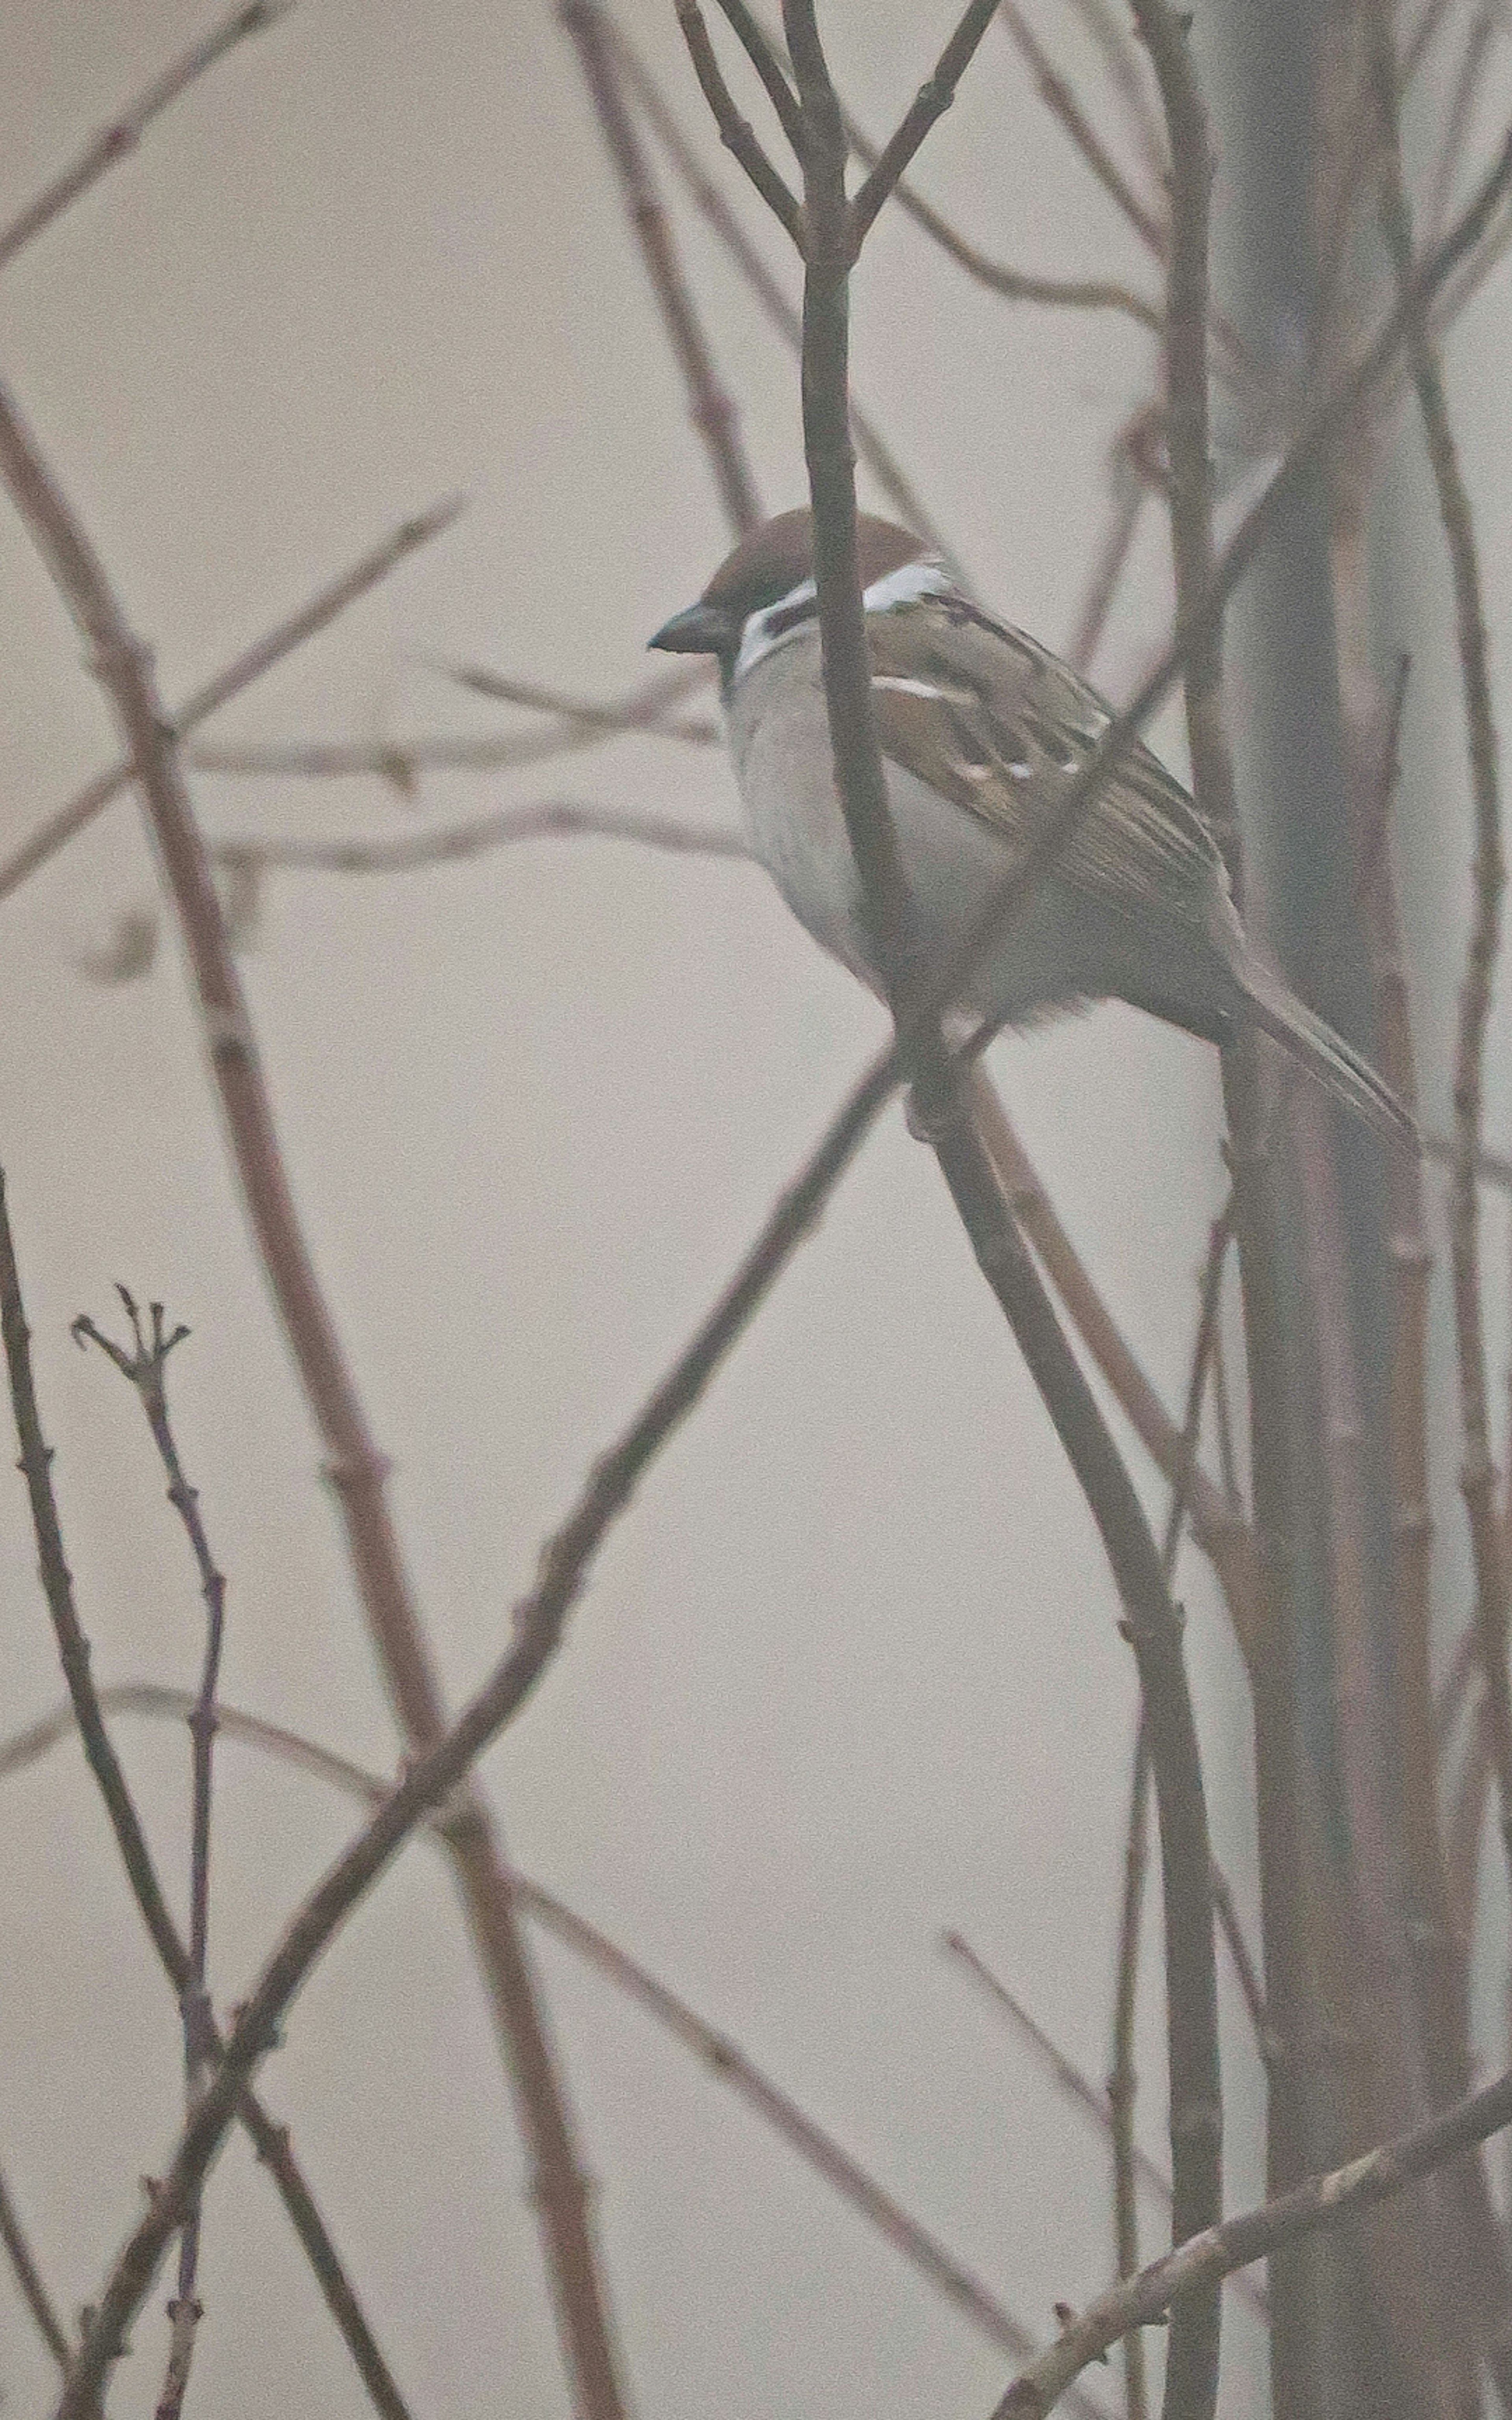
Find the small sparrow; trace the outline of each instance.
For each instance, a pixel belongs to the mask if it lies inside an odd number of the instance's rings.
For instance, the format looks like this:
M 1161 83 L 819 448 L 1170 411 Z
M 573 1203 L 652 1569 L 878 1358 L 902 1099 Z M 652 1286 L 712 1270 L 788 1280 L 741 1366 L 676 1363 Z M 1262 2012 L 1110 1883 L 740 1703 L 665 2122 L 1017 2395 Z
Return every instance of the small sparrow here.
M 1089 685 L 1033 640 L 984 612 L 956 588 L 940 560 L 905 529 L 863 515 L 858 547 L 872 671 L 872 692 L 909 919 L 908 944 L 930 964 L 949 954 L 1062 802 L 1112 716 Z M 1412 1122 L 1375 1070 L 1252 954 L 1234 907 L 1217 841 L 1189 795 L 1144 745 L 1123 755 L 1051 872 L 964 979 L 959 1009 L 993 1027 L 1024 1025 L 1116 997 L 1203 1038 L 1224 1044 L 1246 1021 L 1265 1032 L 1340 1100 L 1384 1133 L 1416 1143 Z M 649 644 L 717 659 L 730 748 L 754 850 L 795 913 L 818 941 L 878 991 L 849 839 L 836 791 L 823 684 L 810 512 L 796 509 L 766 522 L 727 557 L 698 601 L 665 624 Z

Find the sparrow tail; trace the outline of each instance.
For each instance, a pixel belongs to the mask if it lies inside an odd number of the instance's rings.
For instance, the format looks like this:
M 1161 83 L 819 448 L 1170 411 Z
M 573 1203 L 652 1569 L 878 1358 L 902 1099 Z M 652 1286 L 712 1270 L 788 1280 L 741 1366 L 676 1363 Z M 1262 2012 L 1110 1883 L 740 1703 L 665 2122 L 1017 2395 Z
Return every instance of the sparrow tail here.
M 1370 1063 L 1319 1016 L 1309 1010 L 1281 981 L 1252 960 L 1239 976 L 1249 1016 L 1328 1092 L 1386 1139 L 1420 1151 L 1420 1140 L 1413 1119 Z

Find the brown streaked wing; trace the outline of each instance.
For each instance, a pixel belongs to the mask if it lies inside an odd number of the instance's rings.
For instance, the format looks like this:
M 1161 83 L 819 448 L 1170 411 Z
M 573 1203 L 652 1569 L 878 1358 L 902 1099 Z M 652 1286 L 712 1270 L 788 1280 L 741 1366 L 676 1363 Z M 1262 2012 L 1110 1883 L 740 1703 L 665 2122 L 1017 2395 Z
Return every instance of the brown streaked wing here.
M 869 618 L 875 708 L 883 752 L 966 809 L 1001 837 L 1010 860 L 1017 858 L 1054 814 L 1111 719 L 1111 710 L 1094 690 L 1033 640 L 951 600 L 929 598 Z M 1190 797 L 1147 748 L 1138 745 L 1083 818 L 1058 868 L 1059 878 L 1125 908 L 1158 904 L 1173 914 L 1204 923 L 1214 879 L 1224 882 L 1220 852 Z M 925 698 L 893 683 L 918 681 L 939 694 Z

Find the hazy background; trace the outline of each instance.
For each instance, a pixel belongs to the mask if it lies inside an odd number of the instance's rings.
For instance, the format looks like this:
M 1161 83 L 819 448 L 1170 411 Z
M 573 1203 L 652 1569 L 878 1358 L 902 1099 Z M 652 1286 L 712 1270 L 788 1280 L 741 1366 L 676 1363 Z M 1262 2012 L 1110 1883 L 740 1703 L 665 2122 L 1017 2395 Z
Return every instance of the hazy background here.
M 545 1683 L 484 1771 L 521 1868 L 623 1941 L 754 2055 L 1041 2333 L 1111 2266 L 1103 2154 L 935 1947 L 959 1926 L 1095 2077 L 1104 2063 L 1134 1682 L 1090 1526 L 929 1157 L 894 1109 L 722 1376 L 613 1538 Z M 316 0 L 223 66 L 0 282 L 0 363 L 158 651 L 170 698 L 184 694 L 397 520 L 459 486 L 467 517 L 448 536 L 222 718 L 216 736 L 396 737 L 497 727 L 421 659 L 447 654 L 594 693 L 638 678 L 646 633 L 698 590 L 728 542 L 573 61 L 547 0 L 423 8 Z M 757 873 L 611 844 L 553 841 L 422 875 L 270 881 L 245 974 L 297 1194 L 378 1434 L 448 1687 L 459 1699 L 494 1661 L 545 1530 L 728 1270 L 880 1031 L 880 1011 L 818 954 Z M 394 1739 L 352 1599 L 316 1453 L 237 1209 L 183 975 L 171 939 L 145 980 L 89 981 L 80 964 L 147 904 L 154 872 L 132 802 L 120 801 L 0 912 L 0 1136 L 82 1612 L 100 1679 L 191 1683 L 201 1609 L 130 1391 L 67 1323 L 82 1308 L 108 1320 L 114 1280 L 162 1297 L 195 1334 L 173 1365 L 190 1476 L 230 1580 L 224 1695 L 383 1767 Z M 1006 2366 L 701 2070 L 563 1953 L 542 1947 L 637 2411 L 982 2413 Z M 523 2169 L 480 1996 L 443 1869 L 417 1846 L 371 1897 L 298 2004 L 266 2098 L 285 2117 L 416 2415 L 565 2410 Z M 59 2301 L 94 2287 L 175 2136 L 180 2045 L 93 1791 L 71 1746 L 0 1794 L 0 2155 Z M 1129 324 L 988 302 L 889 214 L 856 288 L 856 379 L 986 597 L 1053 643 L 1068 642 L 1105 510 L 1104 448 L 1119 420 L 1150 391 L 1155 348 Z M 1219 1184 L 1216 1061 L 1201 1047 L 1115 1010 L 997 1050 L 995 1063 L 1053 1193 L 1156 1380 L 1179 1403 Z M 365 2409 L 281 2212 L 239 2140 L 208 2197 L 193 2409 L 210 2415 Z M 1027 268 L 1155 277 L 1029 88 L 1008 40 L 990 35 L 920 181 L 984 244 Z M 0 219 L 210 18 L 195 4 L 9 2 L 0 34 Z M 213 833 L 383 832 L 508 796 L 633 802 L 733 818 L 721 760 L 629 739 L 539 776 L 429 779 L 409 808 L 377 783 L 198 782 Z M 116 752 L 79 649 L 26 541 L 0 513 L 0 846 Z M 220 1752 L 212 1957 L 219 2005 L 234 2002 L 296 1899 L 349 1833 L 350 1810 L 233 1742 Z M 772 509 L 798 499 L 796 377 L 705 240 L 678 210 L 728 381 Z M 1460 433 L 1484 526 L 1493 628 L 1506 625 L 1504 271 L 1477 304 L 1454 358 Z M 1248 1717 L 1230 1645 L 1199 1564 L 1184 1570 L 1220 1850 L 1247 1889 Z M 831 6 L 838 72 L 874 130 L 903 106 L 955 12 L 950 5 Z M 59 1683 L 18 1481 L 0 1488 L 0 1709 L 8 1730 L 53 1705 Z M 1454 944 L 1465 847 L 1454 719 L 1445 713 L 1443 789 L 1403 814 L 1441 885 L 1418 899 L 1420 931 Z M 1157 644 L 1168 611 L 1165 533 L 1151 512 L 1097 673 L 1116 694 Z M 118 1729 L 169 1872 L 182 1877 L 188 1745 L 177 1730 Z M 791 285 L 792 268 L 704 134 L 701 104 L 663 0 L 624 0 L 708 159 Z M 0 2389 L 17 2412 L 38 2410 L 53 2374 L 1 2278 Z M 1229 2009 L 1230 2198 L 1257 2180 L 1249 2052 Z M 161 2291 L 112 2411 L 147 2410 L 161 2372 Z M 1143 2040 L 1141 2134 L 1163 2133 L 1158 2017 Z M 1038 20 L 1075 68 L 1088 58 L 1063 9 Z

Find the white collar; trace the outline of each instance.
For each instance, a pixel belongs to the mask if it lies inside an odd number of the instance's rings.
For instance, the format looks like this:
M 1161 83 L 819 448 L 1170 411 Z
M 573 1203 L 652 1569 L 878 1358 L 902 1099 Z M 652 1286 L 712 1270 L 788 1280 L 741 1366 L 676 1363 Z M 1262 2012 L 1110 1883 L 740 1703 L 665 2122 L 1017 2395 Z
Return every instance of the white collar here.
M 730 684 L 738 684 L 760 661 L 785 644 L 814 631 L 814 621 L 807 614 L 790 623 L 788 616 L 816 597 L 816 584 L 810 576 L 773 603 L 747 617 Z M 928 559 L 916 559 L 881 577 L 865 590 L 862 603 L 867 613 L 889 612 L 927 596 L 943 593 L 951 583 L 943 565 Z

